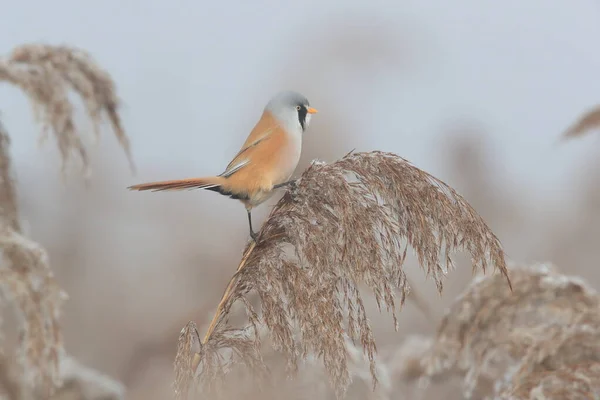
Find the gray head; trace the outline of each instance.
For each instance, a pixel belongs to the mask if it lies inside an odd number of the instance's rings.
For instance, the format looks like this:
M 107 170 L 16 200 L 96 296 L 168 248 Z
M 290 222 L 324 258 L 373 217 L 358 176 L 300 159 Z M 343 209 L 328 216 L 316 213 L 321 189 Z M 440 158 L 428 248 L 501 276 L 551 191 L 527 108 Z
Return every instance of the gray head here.
M 266 106 L 264 111 L 268 111 L 286 127 L 290 131 L 294 132 L 300 130 L 301 133 L 306 130 L 310 122 L 311 115 L 318 111 L 310 106 L 308 99 L 299 93 L 291 91 L 283 91 L 273 96 Z

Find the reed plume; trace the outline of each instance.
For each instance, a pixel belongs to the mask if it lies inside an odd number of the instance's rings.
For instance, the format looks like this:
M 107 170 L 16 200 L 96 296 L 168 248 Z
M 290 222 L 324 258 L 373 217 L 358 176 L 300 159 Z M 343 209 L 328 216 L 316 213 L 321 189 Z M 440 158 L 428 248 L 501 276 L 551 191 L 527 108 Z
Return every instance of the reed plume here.
M 423 379 L 430 381 L 459 377 L 463 379 L 463 394 L 465 398 L 488 399 L 529 399 L 532 393 L 545 393 L 546 398 L 580 399 L 575 393 L 598 386 L 593 374 L 600 366 L 600 296 L 581 279 L 561 274 L 556 266 L 546 264 L 510 267 L 510 275 L 515 288 L 514 292 L 509 291 L 503 281 L 496 276 L 477 278 L 463 294 L 456 299 L 447 312 L 438 328 L 436 336 L 418 356 L 405 362 L 404 378 L 408 380 Z M 567 387 L 574 395 L 563 396 Z
M 42 44 L 27 44 L 15 48 L 7 57 L 0 59 L 0 81 L 5 81 L 21 89 L 30 101 L 35 119 L 42 125 L 42 141 L 52 132 L 57 142 L 63 161 L 63 172 L 70 158 L 70 151 L 78 152 L 86 170 L 89 174 L 89 163 L 87 151 L 77 131 L 74 121 L 74 107 L 68 96 L 70 91 L 76 93 L 82 100 L 97 137 L 102 123 L 107 118 L 134 171 L 135 167 L 130 152 L 130 144 L 124 130 L 118 113 L 119 103 L 114 82 L 108 73 L 98 66 L 88 53 L 81 49 L 64 46 L 54 46 Z
M 587 133 L 591 130 L 600 128 L 600 106 L 596 106 L 582 114 L 563 134 L 563 138 L 569 138 L 578 137 L 583 135 Z
M 415 254 L 420 265 L 434 281 L 440 293 L 443 288 L 443 278 L 454 266 L 450 253 L 462 250 L 470 254 L 474 269 L 497 268 L 511 287 L 503 251 L 499 241 L 483 220 L 467 202 L 449 186 L 394 154 L 376 152 L 350 154 L 331 164 L 313 162 L 292 187 L 277 203 L 263 225 L 257 241 L 248 245 L 237 271 L 231 280 L 203 339 L 191 323 L 182 333 L 178 348 L 175 389 L 177 398 L 187 398 L 192 381 L 211 394 L 237 365 L 247 366 L 253 372 L 266 373 L 268 369 L 260 351 L 263 335 L 258 334 L 259 327 L 266 326 L 272 347 L 287 358 L 286 373 L 296 373 L 299 361 L 313 355 L 321 359 L 337 396 L 342 397 L 350 382 L 346 337 L 361 348 L 368 360 L 373 385 L 377 386 L 376 347 L 360 288 L 370 289 L 380 310 L 384 308 L 391 313 L 397 328 L 396 309 L 402 305 L 410 289 L 403 268 L 409 245 Z M 227 318 L 235 304 L 246 310 L 247 322 L 243 327 L 232 327 Z M 251 293 L 257 295 L 260 305 L 253 305 L 248 297 Z M 199 349 L 190 354 L 191 342 Z
M 41 246 L 23 235 L 19 221 L 16 191 L 9 150 L 10 140 L 7 131 L 0 124 L 0 247 L 2 251 L 2 262 L 0 268 L 0 289 L 3 300 L 11 301 L 20 324 L 17 356 L 20 381 L 12 386 L 10 399 L 31 398 L 24 393 L 33 393 L 34 398 L 48 398 L 62 381 L 60 366 L 68 360 L 63 348 L 59 317 L 66 294 L 59 286 L 53 275 L 46 250 Z M 36 119 L 41 123 L 44 136 L 51 131 L 58 144 L 63 162 L 63 171 L 72 151 L 79 152 L 84 168 L 89 172 L 89 162 L 86 149 L 74 124 L 74 108 L 68 97 L 70 89 L 81 96 L 91 120 L 98 129 L 106 113 L 115 133 L 130 160 L 128 140 L 122 127 L 118 113 L 118 101 L 112 79 L 82 50 L 61 46 L 29 44 L 18 47 L 9 55 L 0 59 L 0 80 L 20 88 L 31 102 Z M 9 370 L 3 366 L 2 371 Z
M 528 400 L 535 396 L 540 399 L 553 399 L 580 400 L 597 399 L 600 392 L 600 363 L 596 362 L 582 363 L 572 365 L 562 366 L 555 370 L 549 371 L 544 370 L 530 375 L 516 386 L 510 392 L 502 394 L 500 398 L 520 400 Z

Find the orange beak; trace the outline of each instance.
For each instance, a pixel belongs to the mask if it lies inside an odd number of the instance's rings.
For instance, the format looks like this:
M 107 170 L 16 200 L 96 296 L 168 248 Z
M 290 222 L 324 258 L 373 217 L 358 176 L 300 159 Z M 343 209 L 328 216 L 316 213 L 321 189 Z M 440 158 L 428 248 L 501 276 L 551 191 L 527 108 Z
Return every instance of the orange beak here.
M 314 108 L 310 107 L 308 107 L 307 112 L 310 114 L 314 114 L 318 112 L 319 111 Z

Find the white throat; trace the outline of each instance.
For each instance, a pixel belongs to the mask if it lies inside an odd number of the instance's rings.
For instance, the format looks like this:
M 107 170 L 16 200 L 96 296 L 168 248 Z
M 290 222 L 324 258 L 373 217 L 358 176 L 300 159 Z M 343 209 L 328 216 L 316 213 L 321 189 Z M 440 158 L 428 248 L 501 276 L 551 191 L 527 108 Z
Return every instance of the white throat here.
M 308 129 L 309 125 L 311 120 L 312 114 L 308 113 L 307 114 L 305 118 L 305 130 Z

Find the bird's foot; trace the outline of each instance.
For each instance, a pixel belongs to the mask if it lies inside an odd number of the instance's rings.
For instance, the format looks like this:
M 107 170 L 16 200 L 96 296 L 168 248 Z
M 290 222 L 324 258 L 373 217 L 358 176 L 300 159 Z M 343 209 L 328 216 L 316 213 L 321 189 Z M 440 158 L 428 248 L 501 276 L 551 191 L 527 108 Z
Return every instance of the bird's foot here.
M 291 180 L 275 185 L 274 184 L 274 189 L 277 189 L 289 185 L 292 189 L 295 188 L 297 179 L 293 179 L 295 180 Z
M 254 242 L 257 242 L 258 236 L 259 235 L 252 230 L 250 230 L 250 236 Z

